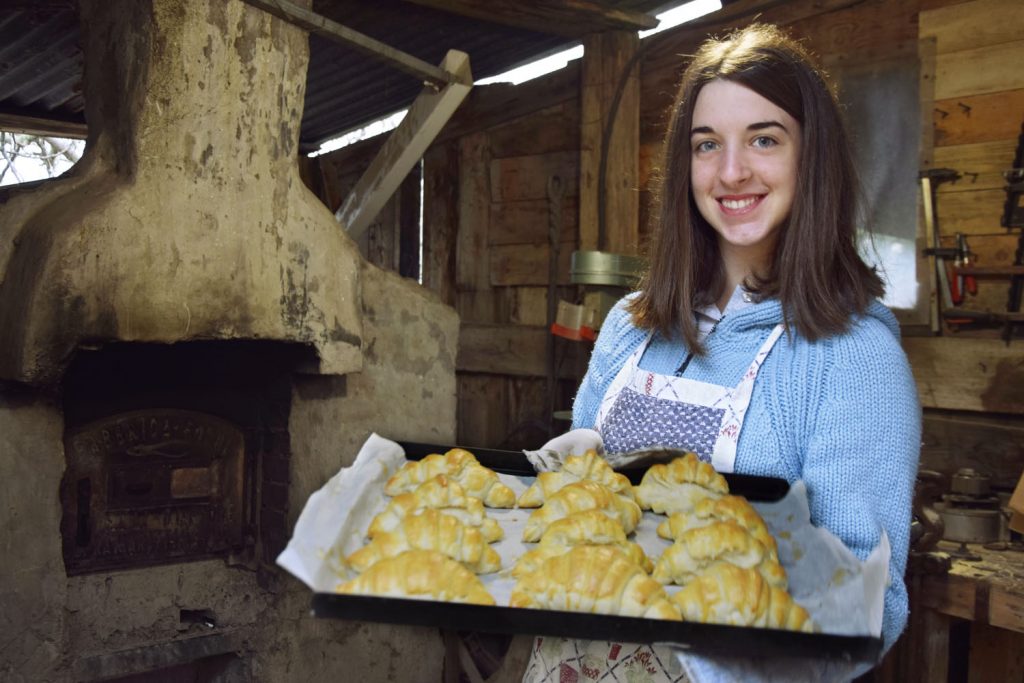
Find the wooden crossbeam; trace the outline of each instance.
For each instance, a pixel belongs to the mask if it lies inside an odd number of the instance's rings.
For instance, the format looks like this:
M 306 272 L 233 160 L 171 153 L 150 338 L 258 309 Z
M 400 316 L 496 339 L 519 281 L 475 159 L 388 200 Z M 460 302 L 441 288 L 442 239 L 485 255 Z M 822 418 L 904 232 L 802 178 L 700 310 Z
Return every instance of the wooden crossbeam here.
M 547 34 L 576 37 L 595 32 L 617 29 L 641 30 L 655 28 L 659 21 L 650 15 L 639 12 L 611 7 L 593 0 L 537 0 L 529 3 L 518 0 L 406 0 L 416 4 L 467 17 Z
M 439 90 L 426 86 L 410 107 L 404 119 L 383 144 L 377 155 L 352 189 L 334 216 L 356 240 L 367 228 L 412 168 L 418 161 L 471 89 L 472 78 L 468 54 L 450 49 L 441 64 L 442 69 L 457 76 L 457 82 L 450 83 Z
M 243 0 L 249 4 L 288 22 L 331 41 L 338 42 L 367 55 L 384 61 L 399 69 L 416 77 L 441 87 L 458 80 L 459 76 L 408 54 L 286 0 Z

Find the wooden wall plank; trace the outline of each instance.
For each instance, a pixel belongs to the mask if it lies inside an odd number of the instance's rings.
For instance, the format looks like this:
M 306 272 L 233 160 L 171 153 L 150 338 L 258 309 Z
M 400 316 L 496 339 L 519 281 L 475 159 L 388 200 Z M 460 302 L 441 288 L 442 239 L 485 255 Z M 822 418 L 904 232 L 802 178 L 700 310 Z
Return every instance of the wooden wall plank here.
M 489 179 L 490 155 L 486 135 L 482 133 L 474 133 L 459 139 L 459 206 L 458 231 L 456 247 L 456 283 L 458 288 L 468 290 L 481 290 L 490 287 L 485 255 L 487 242 L 489 211 Z
M 457 378 L 457 394 L 458 424 L 457 435 L 458 443 L 468 448 L 477 447 L 488 447 L 503 440 L 508 430 L 508 409 L 507 382 L 506 378 L 487 375 L 459 374 Z
M 546 285 L 548 281 L 548 266 L 550 255 L 549 246 L 545 245 L 494 245 L 489 250 L 491 285 L 498 286 Z M 569 281 L 571 264 L 571 249 L 563 248 L 559 250 L 558 269 L 558 284 L 567 285 Z
M 1020 28 L 1024 23 L 1024 4 L 1018 0 L 976 0 L 936 9 L 921 11 L 919 17 L 920 37 L 936 37 L 938 53 L 942 54 L 1020 40 Z
M 1024 87 L 1024 69 L 1019 68 L 1024 61 L 1024 39 L 1011 42 L 937 55 L 936 62 L 936 100 L 1018 89 Z
M 1003 230 L 1000 224 L 1006 197 L 1006 192 L 999 188 L 943 193 L 936 204 L 940 230 L 943 235 L 951 235 L 957 232 L 968 234 L 989 234 Z
M 490 129 L 488 133 L 493 156 L 498 157 L 512 157 L 561 152 L 571 152 L 578 155 L 580 137 L 579 124 L 579 104 L 575 100 L 570 103 L 563 103 L 511 121 Z M 573 178 L 572 183 L 578 182 Z
M 459 148 L 457 142 L 449 142 L 433 146 L 424 156 L 423 271 L 423 285 L 435 292 L 446 304 L 455 305 L 455 269 L 456 237 L 458 232 Z
M 907 337 L 903 339 L 903 346 L 908 356 L 917 385 L 923 407 L 1002 413 L 1024 414 L 1024 356 L 1021 341 L 1008 345 L 1000 340 L 967 338 L 945 337 Z
M 969 467 L 992 478 L 993 486 L 1012 488 L 1020 477 L 1024 455 L 1024 417 L 1002 415 L 994 417 L 971 412 L 926 409 L 924 413 L 920 467 L 950 476 L 963 467 Z
M 490 229 L 488 239 L 490 245 L 549 243 L 550 203 L 547 199 L 506 202 L 492 202 L 490 206 Z M 578 198 L 574 196 L 564 196 L 561 205 L 560 243 L 566 244 L 568 249 L 572 250 L 577 238 Z
M 459 373 L 482 373 L 520 377 L 543 377 L 547 375 L 545 348 L 550 332 L 543 326 L 464 324 L 460 328 L 459 348 L 456 366 Z M 567 360 L 559 365 L 559 378 L 577 379 L 581 358 L 583 363 L 589 354 L 589 344 L 573 343 L 567 347 Z
M 503 202 L 536 199 L 547 199 L 547 180 L 553 175 L 558 175 L 563 181 L 564 194 L 570 196 L 578 196 L 579 153 L 575 151 L 544 154 L 533 154 L 526 156 L 493 159 L 490 163 L 490 195 L 493 201 Z
M 1024 88 L 1007 91 L 941 100 L 934 103 L 933 120 L 935 131 L 935 145 L 940 146 L 979 143 L 1014 138 L 1019 134 L 1024 123 Z
M 513 288 L 515 298 L 511 318 L 513 323 L 520 325 L 547 327 L 547 287 L 539 286 L 526 286 Z
M 965 176 L 955 183 L 943 183 L 938 188 L 939 195 L 958 192 L 996 189 L 1002 191 L 1007 183 L 1002 173 L 1011 167 L 1017 143 L 1017 137 L 995 141 L 937 147 L 934 151 L 934 166 L 940 168 L 953 168 Z

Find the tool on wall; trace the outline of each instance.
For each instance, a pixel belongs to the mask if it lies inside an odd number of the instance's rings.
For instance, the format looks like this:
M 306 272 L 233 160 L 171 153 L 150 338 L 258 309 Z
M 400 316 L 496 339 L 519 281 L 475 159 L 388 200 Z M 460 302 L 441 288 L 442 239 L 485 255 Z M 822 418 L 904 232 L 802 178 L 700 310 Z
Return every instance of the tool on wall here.
M 1021 230 L 1019 237 L 1013 266 L 1024 266 L 1024 209 L 1021 205 L 1024 194 L 1024 124 L 1022 124 L 1012 168 L 1003 174 L 1008 183 L 1005 189 L 1007 196 L 1001 224 L 1009 230 L 1017 229 Z M 1020 311 L 1022 295 L 1024 291 L 1024 276 L 1013 274 L 1011 278 L 1007 301 L 1007 312 L 1011 314 Z M 1003 339 L 1008 343 L 1012 339 L 1015 323 L 1008 315 L 1003 332 Z
M 939 330 L 939 311 L 951 311 L 960 301 L 954 301 L 953 288 L 957 279 L 951 276 L 952 266 L 958 256 L 958 248 L 941 248 L 939 227 L 936 209 L 937 186 L 944 182 L 955 182 L 961 178 L 961 174 L 955 170 L 947 168 L 922 170 L 919 175 L 921 184 L 924 213 L 925 229 L 931 240 L 931 247 L 924 250 L 924 255 L 934 257 L 937 283 L 943 306 L 933 305 L 932 331 L 936 334 Z

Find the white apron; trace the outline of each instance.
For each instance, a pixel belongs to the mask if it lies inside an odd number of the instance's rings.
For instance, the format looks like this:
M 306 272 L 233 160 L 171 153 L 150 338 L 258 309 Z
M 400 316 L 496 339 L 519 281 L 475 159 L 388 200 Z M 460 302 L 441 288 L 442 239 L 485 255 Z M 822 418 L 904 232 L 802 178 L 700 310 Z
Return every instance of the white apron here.
M 772 330 L 736 387 L 725 387 L 680 377 L 649 372 L 639 368 L 640 359 L 653 337 L 653 332 L 628 359 L 607 390 L 597 414 L 595 429 L 600 432 L 607 453 L 623 454 L 659 446 L 692 451 L 720 472 L 733 472 L 737 444 L 759 369 L 783 331 L 781 323 Z M 547 637 L 535 639 L 534 649 L 523 680 L 559 683 L 588 681 L 644 683 L 659 681 L 685 682 L 689 680 L 678 659 L 666 648 L 606 641 L 578 641 Z

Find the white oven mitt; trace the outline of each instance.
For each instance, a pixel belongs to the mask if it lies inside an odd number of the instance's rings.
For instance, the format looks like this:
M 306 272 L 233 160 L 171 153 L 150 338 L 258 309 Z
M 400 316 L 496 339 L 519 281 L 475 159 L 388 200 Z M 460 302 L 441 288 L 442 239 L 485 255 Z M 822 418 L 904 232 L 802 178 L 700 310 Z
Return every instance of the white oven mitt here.
M 561 469 L 566 458 L 570 455 L 581 455 L 587 451 L 592 449 L 597 451 L 598 455 L 605 456 L 602 438 L 597 431 L 590 429 L 576 429 L 561 435 L 549 441 L 536 451 L 523 451 L 529 461 L 537 472 L 557 471 Z

